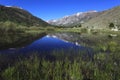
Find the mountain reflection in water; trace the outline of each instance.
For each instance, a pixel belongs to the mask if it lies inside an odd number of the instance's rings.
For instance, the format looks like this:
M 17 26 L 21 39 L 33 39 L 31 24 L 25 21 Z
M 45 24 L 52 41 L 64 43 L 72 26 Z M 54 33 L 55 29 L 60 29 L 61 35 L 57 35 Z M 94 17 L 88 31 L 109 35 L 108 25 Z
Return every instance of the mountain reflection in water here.
M 76 53 L 78 50 L 85 51 L 89 51 L 90 49 L 79 45 L 78 42 L 69 42 L 66 38 L 66 41 L 63 37 L 63 39 L 61 38 L 62 36 L 61 37 L 59 33 L 59 37 L 58 35 L 54 35 L 50 34 L 51 35 L 47 35 L 35 41 L 29 45 L 19 49 L 15 49 L 13 48 L 6 50 L 0 51 L 0 53 L 31 53 L 35 52 L 40 53 L 50 53 L 54 51 L 62 51 L 60 50 L 66 51 L 66 52 L 70 50 L 74 50 Z M 69 36 L 65 34 L 64 33 L 64 38 L 65 36 L 68 37 L 69 40 L 72 35 L 70 36 Z

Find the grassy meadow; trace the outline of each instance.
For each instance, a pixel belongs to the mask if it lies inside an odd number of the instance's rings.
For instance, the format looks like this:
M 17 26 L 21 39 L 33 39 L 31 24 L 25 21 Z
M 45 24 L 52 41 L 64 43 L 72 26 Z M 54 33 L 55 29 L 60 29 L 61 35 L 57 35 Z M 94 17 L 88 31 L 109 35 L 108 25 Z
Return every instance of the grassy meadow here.
M 120 80 L 120 32 L 118 31 L 116 32 L 109 29 L 106 30 L 102 29 L 96 29 L 76 28 L 66 28 L 46 27 L 36 27 L 34 26 L 28 27 L 15 24 L 16 23 L 7 22 L 1 22 L 0 25 L 0 49 L 6 49 L 12 47 L 17 47 L 19 44 L 19 47 L 24 46 L 20 43 L 23 43 L 25 47 L 25 45 L 30 44 L 32 41 L 37 39 L 49 33 L 51 33 L 62 32 L 60 33 L 67 32 L 76 33 L 81 36 L 79 44 L 85 46 L 93 48 L 94 52 L 90 54 L 80 51 L 74 53 L 73 51 L 68 51 L 68 53 L 65 52 L 61 50 L 62 51 L 55 51 L 48 56 L 50 57 L 46 57 L 49 55 L 41 55 L 37 52 L 33 53 L 28 54 L 30 55 L 18 54 L 4 54 L 0 53 L 0 80 Z M 28 43 L 28 40 L 32 40 L 30 41 Z

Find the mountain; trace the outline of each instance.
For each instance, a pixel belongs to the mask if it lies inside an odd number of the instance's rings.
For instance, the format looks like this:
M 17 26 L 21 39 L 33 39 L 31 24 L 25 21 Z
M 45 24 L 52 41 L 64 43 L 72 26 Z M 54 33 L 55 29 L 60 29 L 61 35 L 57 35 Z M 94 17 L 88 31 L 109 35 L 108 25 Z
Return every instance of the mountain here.
M 118 7 L 115 7 L 111 9 L 103 11 L 101 12 L 103 13 L 98 16 L 91 19 L 82 25 L 85 27 L 94 28 L 108 28 L 110 24 L 111 23 L 112 23 L 116 26 L 120 28 L 120 6 L 116 6 Z
M 101 28 L 108 28 L 110 24 L 111 23 L 112 23 L 116 26 L 120 28 L 120 6 L 118 6 L 113 8 L 99 12 L 94 11 L 82 12 L 72 15 L 64 17 L 60 19 L 56 20 L 51 20 L 47 22 L 53 25 L 62 26 L 69 26 L 67 27 L 71 26 L 75 26 L 81 24 L 82 24 L 82 27 L 93 28 L 98 28 L 96 29 Z
M 98 16 L 98 15 L 102 13 L 95 11 L 89 11 L 87 12 L 81 12 L 68 16 L 66 16 L 60 19 L 47 21 L 49 22 L 47 23 L 53 24 L 51 25 L 64 26 L 73 26 L 77 25 L 82 24 L 94 17 Z
M 5 21 L 11 21 L 22 25 L 29 26 L 45 26 L 49 25 L 49 24 L 41 19 L 34 16 L 30 13 L 28 11 L 24 10 L 21 8 L 14 6 L 6 6 L 0 5 L 0 21 L 4 22 Z

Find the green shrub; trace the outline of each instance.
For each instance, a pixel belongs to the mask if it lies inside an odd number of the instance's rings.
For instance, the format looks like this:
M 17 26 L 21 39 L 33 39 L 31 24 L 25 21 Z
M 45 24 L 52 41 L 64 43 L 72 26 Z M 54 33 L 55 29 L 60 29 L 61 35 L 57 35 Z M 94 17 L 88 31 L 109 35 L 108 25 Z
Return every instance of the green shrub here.
M 109 26 L 110 29 L 114 28 L 114 23 L 110 23 Z
M 4 22 L 1 22 L 0 25 L 0 32 L 1 34 L 14 33 L 23 33 L 25 31 L 25 27 L 23 26 L 18 25 L 15 23 L 8 21 Z
M 81 32 L 83 33 L 87 33 L 88 31 L 88 29 L 86 28 L 81 28 Z
M 108 43 L 108 50 L 112 52 L 115 52 L 117 49 L 117 45 L 119 45 L 115 42 L 112 41 Z
M 50 26 L 45 29 L 48 31 L 55 31 L 55 28 Z

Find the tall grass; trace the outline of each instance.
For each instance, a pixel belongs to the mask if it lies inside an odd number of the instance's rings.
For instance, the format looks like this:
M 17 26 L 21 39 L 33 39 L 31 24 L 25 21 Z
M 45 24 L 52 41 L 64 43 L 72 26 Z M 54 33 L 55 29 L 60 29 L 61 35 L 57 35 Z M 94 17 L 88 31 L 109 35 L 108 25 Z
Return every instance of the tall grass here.
M 120 55 L 119 50 L 113 51 L 115 50 L 111 50 L 108 52 L 110 52 L 109 54 L 103 53 L 105 52 L 100 52 L 100 51 L 96 53 L 91 57 L 87 57 L 88 54 L 84 53 L 80 55 L 80 52 L 75 52 L 77 53 L 73 55 L 73 53 L 69 53 L 69 55 L 66 55 L 66 53 L 62 51 L 61 52 L 54 52 L 54 53 L 50 55 L 56 58 L 53 60 L 46 59 L 45 56 L 43 57 L 37 54 L 33 54 L 31 55 L 27 58 L 21 59 L 11 66 L 7 66 L 9 67 L 5 69 L 1 72 L 2 79 L 5 80 L 119 80 L 120 78 L 120 59 Z M 113 41 L 108 44 L 113 45 Z M 64 56 L 65 57 L 61 59 L 62 56 Z M 60 55 L 61 53 L 62 52 L 62 55 Z M 117 47 L 116 46 L 112 46 L 115 47 Z M 114 44 L 115 45 L 115 42 Z M 88 59 L 85 59 L 86 58 Z

